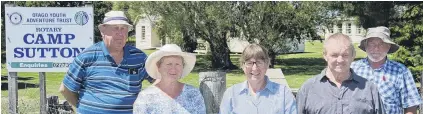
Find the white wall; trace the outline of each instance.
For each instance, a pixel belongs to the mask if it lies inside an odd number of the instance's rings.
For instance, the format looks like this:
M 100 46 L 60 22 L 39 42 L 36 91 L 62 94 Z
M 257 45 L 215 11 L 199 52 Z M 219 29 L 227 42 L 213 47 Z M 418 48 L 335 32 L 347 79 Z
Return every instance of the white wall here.
M 140 19 L 136 25 L 136 43 L 135 43 L 137 48 L 142 49 L 150 49 L 161 46 L 160 45 L 160 40 L 158 37 L 157 33 L 152 29 L 153 27 L 151 23 L 147 18 L 142 18 L 144 19 Z M 142 39 L 141 34 L 142 36 L 141 30 L 142 32 L 142 26 L 146 27 L 145 28 L 145 39 Z
M 341 26 L 342 30 L 340 31 L 338 31 L 338 27 L 337 24 L 334 24 L 332 28 L 333 29 L 333 33 L 331 33 L 325 26 L 324 32 L 325 30 L 324 35 L 325 39 L 329 37 L 331 35 L 335 33 L 341 32 L 342 33 L 347 35 L 352 39 L 353 43 L 357 43 L 363 39 L 365 34 L 366 30 L 360 26 L 357 25 L 354 21 L 355 20 L 346 20 L 348 21 L 343 21 Z M 348 24 L 351 23 L 351 33 L 347 33 L 347 24 Z M 360 28 L 359 30 L 357 29 Z

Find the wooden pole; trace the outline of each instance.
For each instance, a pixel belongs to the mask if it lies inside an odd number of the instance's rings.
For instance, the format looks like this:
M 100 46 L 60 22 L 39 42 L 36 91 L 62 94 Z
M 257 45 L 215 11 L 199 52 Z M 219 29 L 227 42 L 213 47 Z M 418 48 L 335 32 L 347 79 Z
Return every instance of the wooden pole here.
M 8 86 L 9 108 L 9 114 L 17 114 L 18 112 L 18 83 L 17 79 L 18 77 L 18 73 L 16 72 L 8 72 Z M 5 7 L 14 7 L 17 5 L 13 4 L 5 4 Z
M 18 76 L 17 77 L 17 72 L 9 72 L 8 79 L 8 89 L 9 105 L 9 114 L 17 114 L 18 112 L 18 84 L 17 80 Z
M 215 72 L 201 72 L 199 73 L 200 91 L 203 96 L 207 112 L 207 114 L 215 114 L 219 113 L 219 108 L 221 101 L 221 100 L 226 89 L 226 73 L 224 72 L 217 71 Z
M 47 108 L 46 93 L 46 83 L 45 79 L 46 73 L 44 72 L 39 72 L 39 79 L 40 95 L 40 114 L 47 114 Z
M 420 83 L 420 94 L 423 99 L 423 93 L 422 95 L 423 91 L 423 71 L 421 72 Z M 419 113 L 422 114 L 423 114 L 423 104 L 420 104 L 419 109 Z

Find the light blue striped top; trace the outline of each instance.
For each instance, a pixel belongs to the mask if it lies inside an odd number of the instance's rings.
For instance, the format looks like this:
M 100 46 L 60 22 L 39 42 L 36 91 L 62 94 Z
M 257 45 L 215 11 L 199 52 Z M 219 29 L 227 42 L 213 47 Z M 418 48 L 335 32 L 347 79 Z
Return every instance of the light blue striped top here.
M 234 114 L 232 113 L 239 114 L 297 114 L 296 101 L 292 93 L 289 88 L 283 85 L 270 81 L 267 76 L 265 78 L 267 83 L 264 89 L 256 93 L 256 97 L 250 95 L 248 84 L 247 80 L 242 83 L 237 84 L 231 87 L 226 90 L 222 99 L 220 107 L 220 113 L 223 114 Z
M 122 62 L 120 64 L 116 64 L 103 42 L 99 42 L 88 48 L 74 59 L 73 63 L 69 66 L 69 70 L 65 76 L 63 83 L 71 91 L 79 93 L 79 101 L 77 104 L 77 113 L 90 114 L 94 114 L 99 113 L 103 114 L 112 113 L 132 113 L 133 104 L 142 87 L 141 83 L 144 79 L 148 79 L 151 83 L 152 79 L 149 77 L 144 68 L 144 65 L 147 55 L 140 50 L 134 47 L 126 45 L 124 48 L 124 54 Z

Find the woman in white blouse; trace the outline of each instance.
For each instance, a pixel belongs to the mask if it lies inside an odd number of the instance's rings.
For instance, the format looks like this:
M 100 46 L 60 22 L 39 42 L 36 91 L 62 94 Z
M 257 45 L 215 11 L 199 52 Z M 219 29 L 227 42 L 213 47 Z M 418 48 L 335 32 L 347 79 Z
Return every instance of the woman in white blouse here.
M 203 97 L 198 89 L 190 85 L 179 82 L 179 80 L 190 73 L 193 68 L 195 64 L 196 58 L 194 54 L 182 52 L 180 47 L 174 44 L 166 44 L 159 50 L 151 54 L 146 61 L 145 68 L 150 76 L 156 80 L 155 84 L 141 91 L 138 96 L 134 104 L 134 108 L 133 112 L 136 114 L 168 114 L 172 113 L 185 114 L 189 113 L 194 114 L 205 114 L 206 112 L 204 101 Z

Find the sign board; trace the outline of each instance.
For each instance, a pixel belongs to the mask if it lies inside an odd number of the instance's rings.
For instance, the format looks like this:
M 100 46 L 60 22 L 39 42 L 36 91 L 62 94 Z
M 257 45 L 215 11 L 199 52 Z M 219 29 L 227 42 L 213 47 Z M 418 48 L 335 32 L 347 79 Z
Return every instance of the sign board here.
M 93 7 L 5 7 L 6 47 L 7 66 L 8 72 L 66 72 L 69 65 L 77 55 L 93 44 L 94 34 Z

